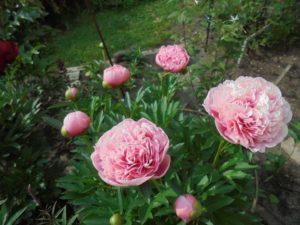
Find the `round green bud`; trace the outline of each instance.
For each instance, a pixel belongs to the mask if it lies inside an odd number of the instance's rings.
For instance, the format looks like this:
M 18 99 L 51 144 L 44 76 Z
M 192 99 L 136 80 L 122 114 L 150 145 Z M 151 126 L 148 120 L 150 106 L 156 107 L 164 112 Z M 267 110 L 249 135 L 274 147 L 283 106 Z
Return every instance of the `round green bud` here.
M 121 225 L 123 224 L 123 220 L 121 215 L 117 213 L 113 215 L 110 219 L 110 225 Z

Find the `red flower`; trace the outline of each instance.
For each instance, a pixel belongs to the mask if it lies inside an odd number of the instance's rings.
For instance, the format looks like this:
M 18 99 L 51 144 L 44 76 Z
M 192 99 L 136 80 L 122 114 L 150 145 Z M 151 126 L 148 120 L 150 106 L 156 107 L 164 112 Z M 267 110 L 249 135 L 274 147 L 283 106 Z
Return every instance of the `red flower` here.
M 0 73 L 3 73 L 5 69 L 7 64 L 14 62 L 17 57 L 19 53 L 19 49 L 17 43 L 13 41 L 8 41 L 0 40 Z
M 3 63 L 2 58 L 0 58 L 0 74 L 4 72 L 6 66 L 4 62 Z

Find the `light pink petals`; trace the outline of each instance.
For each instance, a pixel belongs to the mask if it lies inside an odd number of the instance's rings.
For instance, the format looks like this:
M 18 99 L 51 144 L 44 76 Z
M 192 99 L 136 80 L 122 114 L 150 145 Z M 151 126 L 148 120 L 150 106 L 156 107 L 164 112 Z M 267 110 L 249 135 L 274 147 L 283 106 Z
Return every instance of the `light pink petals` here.
M 164 69 L 164 70 L 169 72 L 176 73 L 183 71 L 187 66 L 189 62 L 189 56 L 186 50 L 182 47 L 178 45 L 169 45 L 167 46 L 162 46 L 156 56 L 155 60 L 157 65 L 158 65 Z
M 214 117 L 217 129 L 224 138 L 230 142 L 235 144 L 239 144 L 249 149 L 254 152 L 264 152 L 265 148 L 274 147 L 286 137 L 287 133 L 287 123 L 292 119 L 292 113 L 289 105 L 282 96 L 278 87 L 271 83 L 260 77 L 255 78 L 251 77 L 239 77 L 236 81 L 228 80 L 218 86 L 211 89 L 206 98 L 203 105 L 207 112 Z
M 105 84 L 113 88 L 117 87 L 125 83 L 130 77 L 130 71 L 126 68 L 120 65 L 115 64 L 115 65 L 112 66 L 104 70 L 103 81 Z
M 63 123 L 63 127 L 67 132 L 68 136 L 73 137 L 79 135 L 85 131 L 89 127 L 90 123 L 90 118 L 84 113 L 80 111 L 76 111 L 76 112 L 69 113 L 65 118 Z
M 177 198 L 175 204 L 175 209 L 176 215 L 186 223 L 190 222 L 193 218 L 194 215 L 198 215 L 196 211 L 200 209 L 197 206 L 198 203 L 195 197 L 189 194 L 184 194 L 186 195 L 182 195 Z
M 92 153 L 91 158 L 94 166 L 97 170 L 101 179 L 108 184 L 115 186 L 138 186 L 150 179 L 162 177 L 167 171 L 170 165 L 170 157 L 166 154 L 169 146 L 169 139 L 162 129 L 146 119 L 140 119 L 138 122 L 131 119 L 126 119 L 101 136 L 95 147 L 95 151 Z
M 160 165 L 155 174 L 155 176 L 153 176 L 153 179 L 158 179 L 164 176 L 167 172 L 170 166 L 171 161 L 171 157 L 167 154 L 166 154 L 163 160 L 160 164 Z

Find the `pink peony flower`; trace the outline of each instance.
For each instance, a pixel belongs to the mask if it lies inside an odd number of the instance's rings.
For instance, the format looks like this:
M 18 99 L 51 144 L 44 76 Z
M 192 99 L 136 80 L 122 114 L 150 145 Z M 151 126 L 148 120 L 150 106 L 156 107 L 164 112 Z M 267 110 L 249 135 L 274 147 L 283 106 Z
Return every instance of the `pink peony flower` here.
M 74 87 L 70 88 L 69 87 L 65 93 L 65 98 L 68 100 L 72 101 L 76 100 L 78 92 L 78 89 Z
M 77 136 L 84 132 L 89 127 L 90 123 L 90 119 L 87 114 L 84 113 L 80 111 L 78 111 L 70 113 L 64 118 L 63 125 L 61 132 L 63 136 L 65 136 L 72 137 Z
M 114 65 L 104 70 L 103 81 L 103 87 L 108 88 L 114 88 L 119 86 L 125 83 L 130 77 L 130 71 L 126 68 L 120 65 Z
M 274 147 L 284 139 L 288 132 L 287 123 L 292 119 L 292 113 L 289 105 L 282 96 L 278 87 L 271 83 L 260 77 L 255 78 L 249 77 L 239 77 L 236 81 L 228 80 L 218 86 L 211 89 L 208 94 L 204 102 L 204 107 L 209 114 L 215 118 L 215 123 L 218 130 L 223 137 L 230 142 L 235 144 L 239 144 L 249 149 L 254 152 L 264 152 L 266 148 Z
M 126 119 L 102 135 L 96 145 L 91 157 L 93 164 L 102 180 L 107 183 L 114 186 L 138 186 L 150 179 L 158 179 L 165 175 L 170 165 L 170 157 L 167 153 L 169 145 L 169 141 L 168 137 L 163 130 L 144 118 L 137 121 L 130 119 Z
M 187 194 L 183 195 L 182 195 L 177 198 L 175 204 L 175 209 L 176 215 L 180 218 L 186 223 L 187 223 L 196 218 L 202 213 L 202 210 L 200 205 L 196 198 L 193 195 Z
M 189 56 L 186 50 L 182 47 L 178 45 L 170 45 L 166 46 L 162 46 L 157 54 L 155 59 L 156 63 L 166 71 L 176 73 L 183 71 L 187 66 L 189 62 Z

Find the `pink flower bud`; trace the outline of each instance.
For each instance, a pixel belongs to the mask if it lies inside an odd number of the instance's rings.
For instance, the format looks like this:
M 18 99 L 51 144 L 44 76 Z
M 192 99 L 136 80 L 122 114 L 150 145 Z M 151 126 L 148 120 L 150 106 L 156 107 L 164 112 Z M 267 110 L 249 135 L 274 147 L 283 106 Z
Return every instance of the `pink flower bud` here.
M 63 128 L 62 126 L 61 132 L 63 136 L 73 137 L 79 135 L 85 131 L 89 127 L 90 123 L 90 118 L 84 113 L 80 111 L 76 111 L 76 112 L 69 113 L 65 118 L 63 124 Z
M 189 56 L 186 50 L 182 47 L 178 45 L 169 45 L 167 46 L 162 46 L 156 56 L 155 60 L 157 65 L 158 65 L 163 68 L 164 71 L 172 72 L 173 73 L 177 73 L 181 72 L 186 69 L 187 66 L 189 62 Z
M 201 215 L 202 210 L 200 204 L 194 196 L 189 194 L 185 194 L 178 197 L 175 203 L 175 209 L 176 215 L 180 218 L 186 223 L 187 223 Z
M 130 71 L 126 68 L 120 65 L 114 65 L 104 70 L 103 81 L 103 86 L 107 88 L 114 88 L 119 86 L 125 83 L 130 77 Z
M 76 100 L 78 92 L 78 89 L 73 87 L 74 88 L 68 88 L 66 92 L 65 93 L 65 98 L 68 100 L 72 101 Z

